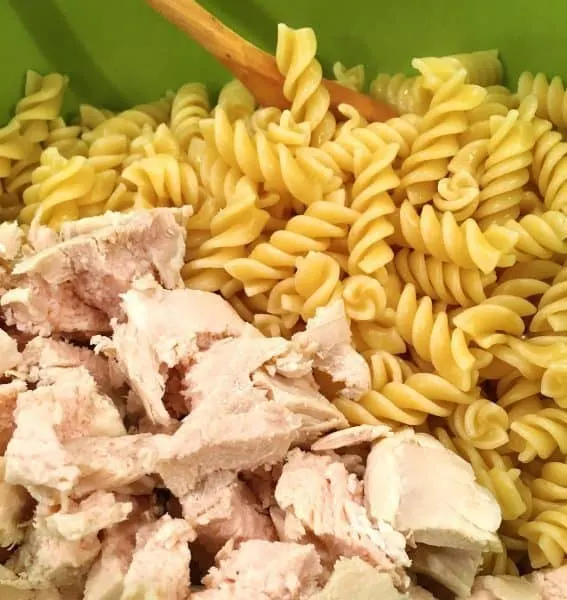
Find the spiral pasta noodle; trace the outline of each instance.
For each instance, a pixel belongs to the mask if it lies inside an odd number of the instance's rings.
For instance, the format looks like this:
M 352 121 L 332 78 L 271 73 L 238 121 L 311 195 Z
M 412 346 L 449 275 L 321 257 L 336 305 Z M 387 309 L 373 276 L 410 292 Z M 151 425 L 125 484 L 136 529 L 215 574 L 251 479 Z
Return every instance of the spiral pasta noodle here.
M 543 465 L 540 476 L 532 481 L 531 488 L 533 499 L 534 513 L 539 514 L 548 510 L 556 510 L 567 503 L 567 464 L 564 462 L 550 462 Z
M 0 178 L 4 178 L 9 177 L 15 161 L 23 160 L 32 153 L 33 147 L 32 143 L 21 133 L 21 127 L 17 120 L 12 120 L 9 124 L 0 129 Z
M 442 261 L 436 258 L 408 248 L 403 248 L 397 252 L 394 261 L 396 272 L 404 282 L 413 284 L 420 295 L 424 295 L 449 304 L 466 307 L 481 303 L 487 298 L 485 288 L 495 281 L 496 277 L 494 273 L 484 275 L 476 269 L 464 269 L 452 263 Z
M 526 415 L 512 423 L 510 427 L 512 432 L 510 442 L 511 447 L 518 452 L 518 460 L 523 463 L 532 461 L 537 457 L 544 459 L 549 459 L 558 448 L 563 454 L 567 454 L 567 413 L 559 408 L 545 408 L 535 413 Z
M 480 398 L 468 405 L 459 405 L 448 419 L 449 427 L 456 436 L 471 443 L 476 449 L 492 450 L 504 446 L 508 441 L 509 418 L 505 410 L 500 406 L 484 398 Z
M 88 150 L 88 146 L 86 142 L 80 138 L 82 129 L 79 125 L 67 125 L 63 119 L 59 117 L 49 123 L 49 132 L 45 142 L 46 147 L 55 147 L 64 158 L 70 158 L 76 155 L 83 156 L 87 156 Z
M 247 88 L 238 80 L 234 79 L 222 87 L 218 97 L 217 106 L 223 110 L 231 121 L 244 118 L 252 114 L 256 105 L 255 99 Z
M 567 506 L 563 505 L 555 509 L 542 512 L 532 521 L 523 525 L 520 529 L 520 534 L 528 540 L 528 551 L 531 563 L 534 568 L 540 568 L 550 565 L 557 568 L 561 565 L 567 553 Z
M 386 102 L 401 114 L 405 114 L 410 113 L 420 115 L 424 115 L 427 111 L 431 102 L 431 92 L 424 88 L 422 78 L 418 76 L 409 77 L 401 73 L 396 74 L 392 76 L 386 73 L 382 73 L 377 75 L 370 85 L 370 93 L 374 98 Z
M 335 121 L 328 109 L 330 104 L 329 93 L 322 84 L 322 69 L 315 57 L 317 46 L 316 40 L 313 30 L 306 28 L 294 30 L 283 24 L 278 24 L 278 41 L 276 51 L 276 60 L 278 68 L 285 78 L 283 89 L 284 96 L 291 102 L 291 111 L 296 121 L 306 121 L 311 125 L 315 144 L 319 145 L 331 137 L 335 127 Z
M 564 86 L 560 77 L 556 76 L 550 82 L 543 73 L 532 74 L 526 71 L 521 74 L 518 81 L 517 90 L 517 94 L 520 99 L 523 99 L 530 95 L 534 95 L 537 99 L 537 115 L 542 118 L 550 121 L 557 127 L 562 130 L 566 129 L 567 121 L 567 98 Z
M 27 71 L 24 97 L 17 103 L 15 111 L 15 119 L 21 126 L 22 134 L 31 142 L 43 142 L 48 136 L 48 123 L 59 116 L 63 100 L 64 91 L 68 83 L 68 78 L 58 73 L 54 73 L 43 76 L 34 71 Z
M 190 83 L 182 86 L 177 92 L 174 97 L 171 112 L 171 129 L 183 151 L 187 151 L 192 138 L 200 134 L 199 124 L 201 120 L 209 115 L 210 109 L 208 94 L 205 85 L 198 83 Z
M 436 189 L 436 182 L 446 175 L 449 162 L 458 151 L 458 136 L 467 129 L 466 113 L 479 105 L 487 94 L 483 88 L 465 83 L 466 70 L 458 69 L 445 78 L 441 78 L 436 87 L 432 89 L 433 95 L 430 106 L 420 125 L 420 134 L 412 146 L 411 153 L 402 164 L 400 191 L 405 191 L 412 204 L 420 205 L 432 199 Z M 416 66 L 422 70 L 422 75 L 427 67 L 420 63 Z
M 333 65 L 333 74 L 338 83 L 355 91 L 361 92 L 364 87 L 365 81 L 365 70 L 364 65 L 360 64 L 350 68 L 345 67 L 341 62 L 335 62 Z

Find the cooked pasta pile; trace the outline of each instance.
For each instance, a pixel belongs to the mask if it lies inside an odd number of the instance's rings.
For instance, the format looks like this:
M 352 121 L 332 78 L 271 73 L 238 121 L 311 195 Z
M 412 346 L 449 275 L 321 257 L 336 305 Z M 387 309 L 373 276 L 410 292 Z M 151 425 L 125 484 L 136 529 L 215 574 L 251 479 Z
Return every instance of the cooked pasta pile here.
M 334 402 L 353 424 L 385 422 L 429 431 L 472 465 L 477 477 L 499 500 L 504 518 L 501 534 L 506 552 L 486 557 L 486 572 L 513 573 L 526 556 L 534 568 L 561 564 L 567 552 L 567 146 L 562 138 L 567 122 L 567 99 L 561 80 L 523 73 L 515 93 L 502 86 L 502 66 L 495 51 L 414 60 L 415 76 L 378 74 L 369 92 L 397 108 L 401 116 L 382 123 L 368 123 L 350 106 L 341 107 L 342 119 L 332 116 L 312 29 L 293 30 L 281 24 L 278 31 L 277 64 L 285 79 L 284 92 L 292 108 L 283 112 L 273 107 L 256 108 L 251 94 L 237 81 L 227 84 L 213 109 L 204 85 L 192 82 L 154 102 L 116 113 L 84 104 L 77 122 L 67 123 L 59 116 L 67 79 L 64 75 L 28 73 L 24 96 L 16 106 L 14 118 L 0 132 L 0 218 L 59 227 L 62 222 L 112 211 L 131 211 L 155 206 L 192 205 L 183 278 L 189 287 L 221 293 L 241 315 L 268 335 L 290 335 L 320 308 L 339 296 L 345 301 L 355 344 L 371 365 L 374 388 L 357 403 L 343 399 Z M 334 76 L 355 90 L 364 86 L 364 68 L 348 69 L 337 62 Z

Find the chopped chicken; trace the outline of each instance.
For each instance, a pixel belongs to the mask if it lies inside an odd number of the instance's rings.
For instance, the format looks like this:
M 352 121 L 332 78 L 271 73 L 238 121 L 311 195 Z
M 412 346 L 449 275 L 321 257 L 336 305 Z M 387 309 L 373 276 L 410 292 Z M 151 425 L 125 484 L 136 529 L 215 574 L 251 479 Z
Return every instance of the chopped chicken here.
M 183 264 L 185 230 L 177 221 L 174 209 L 159 209 L 132 213 L 115 227 L 111 224 L 65 240 L 25 259 L 16 265 L 13 270 L 17 287 L 4 294 L 1 301 L 7 323 L 16 325 L 20 330 L 47 336 L 52 332 L 92 334 L 109 331 L 109 318 L 121 315 L 120 295 L 127 291 L 135 280 L 145 275 L 155 275 L 166 288 L 176 288 L 182 285 L 180 270 Z
M 106 394 L 111 395 L 113 391 L 122 387 L 123 381 L 114 362 L 97 355 L 89 348 L 77 346 L 63 340 L 40 337 L 35 337 L 27 343 L 22 354 L 22 360 L 18 367 L 18 375 L 32 383 L 54 383 L 62 368 L 85 367 L 96 383 L 100 390 Z
M 408 592 L 408 600 L 436 600 L 435 596 L 425 589 L 419 586 L 411 586 Z
M 240 475 L 255 495 L 263 509 L 267 509 L 276 504 L 274 493 L 277 481 L 281 475 L 281 471 L 282 465 L 278 464 L 269 467 L 261 467 L 249 472 L 245 472 Z
M 362 356 L 356 352 L 351 343 L 351 332 L 342 301 L 335 301 L 327 306 L 317 309 L 316 315 L 308 321 L 305 331 L 295 334 L 292 339 L 303 351 L 313 356 L 313 367 L 330 376 L 334 382 L 341 383 L 344 387 L 339 391 L 339 395 L 349 399 L 356 400 L 370 389 L 371 384 L 369 367 Z
M 45 526 L 48 531 L 71 541 L 78 541 L 83 538 L 98 533 L 103 530 L 127 519 L 133 508 L 132 502 L 127 502 L 118 501 L 114 494 L 97 491 L 79 503 L 74 503 L 64 511 L 60 511 L 45 517 Z
M 0 377 L 4 376 L 9 371 L 14 369 L 18 365 L 21 360 L 21 355 L 18 349 L 17 340 L 11 337 L 7 332 L 0 328 Z
M 346 447 L 357 445 L 361 443 L 371 443 L 380 438 L 389 436 L 391 433 L 391 428 L 386 425 L 361 425 L 355 426 L 328 434 L 316 441 L 311 447 L 311 451 L 324 451 L 340 449 Z
M 378 524 L 374 527 L 368 519 L 364 505 L 362 482 L 354 474 L 349 474 L 342 462 L 333 461 L 330 457 L 306 453 L 298 449 L 290 452 L 275 491 L 276 502 L 285 513 L 283 527 L 284 539 L 291 541 L 304 541 L 314 535 L 327 554 L 325 562 L 332 566 L 340 556 L 351 557 L 358 556 L 392 576 L 397 587 L 403 587 L 407 582 L 402 568 L 409 565 L 409 560 L 405 551 L 405 538 L 387 525 Z
M 208 588 L 212 588 L 211 592 L 196 593 L 192 598 L 202 600 L 228 598 L 243 600 L 247 599 L 278 600 L 308 600 L 319 588 L 323 572 L 318 555 L 313 546 L 260 540 L 251 540 L 242 543 L 235 549 L 234 544 L 229 542 L 218 554 L 216 558 L 217 566 L 212 568 L 203 581 Z
M 541 600 L 564 600 L 567 596 L 567 564 L 555 569 L 546 569 L 534 572 L 529 578 L 537 588 L 541 596 Z
M 482 553 L 480 549 L 472 550 L 463 550 L 452 548 L 444 548 L 419 544 L 415 550 L 410 554 L 412 561 L 412 568 L 415 573 L 424 574 L 459 596 L 465 596 L 470 593 L 476 575 L 482 562 Z
M 154 523 L 140 527 L 136 534 L 136 544 L 131 563 L 124 579 L 124 590 L 120 600 L 136 600 L 140 598 L 163 598 L 169 600 L 185 600 L 189 593 L 189 566 L 191 557 L 188 543 L 192 533 L 188 524 L 183 519 L 173 519 L 168 515 L 164 515 L 161 519 Z
M 204 476 L 220 470 L 253 470 L 261 466 L 275 464 L 282 461 L 290 447 L 297 438 L 300 425 L 300 419 L 283 407 L 273 403 L 265 403 L 253 408 L 248 413 L 212 415 L 204 412 L 200 414 L 190 414 L 184 421 L 181 427 L 172 437 L 168 455 L 164 457 L 159 466 L 158 472 L 171 492 L 178 497 L 186 496 Z
M 395 587 L 390 576 L 386 573 L 380 571 L 358 557 L 339 559 L 336 563 L 331 577 L 322 591 L 312 596 L 312 600 L 407 600 L 407 596 L 399 592 Z
M 120 599 L 124 588 L 124 578 L 131 563 L 136 541 L 136 531 L 140 525 L 138 521 L 122 523 L 107 530 L 104 536 L 100 555 L 90 570 L 85 586 L 84 600 L 113 600 Z
M 5 472 L 5 459 L 0 456 L 0 548 L 10 547 L 21 542 L 25 533 L 25 522 L 31 514 L 31 499 L 29 495 L 23 487 L 9 484 L 4 480 Z
M 115 355 L 124 374 L 143 404 L 148 415 L 154 422 L 166 424 L 171 420 L 163 402 L 168 370 L 189 359 L 199 350 L 200 344 L 207 345 L 212 341 L 223 337 L 240 335 L 247 326 L 227 302 L 217 295 L 189 289 L 168 291 L 144 279 L 123 296 L 123 307 L 127 322 L 116 326 L 112 342 L 99 339 L 99 348 L 107 354 Z
M 9 262 L 15 260 L 20 254 L 24 237 L 23 232 L 16 222 L 4 222 L 0 224 L 0 259 Z
M 270 518 L 261 512 L 257 499 L 245 483 L 237 478 L 235 473 L 228 471 L 220 471 L 209 476 L 194 490 L 180 499 L 184 518 L 196 533 L 200 544 L 212 555 L 216 554 L 225 543 L 231 539 L 238 542 L 251 539 L 276 540 L 274 527 Z
M 304 445 L 317 438 L 322 434 L 335 429 L 343 429 L 348 426 L 348 422 L 329 400 L 322 395 L 308 377 L 288 379 L 279 375 L 271 375 L 260 369 L 253 374 L 252 380 L 255 387 L 266 390 L 269 400 L 284 406 L 299 417 L 301 421 L 298 443 Z
M 84 577 L 100 551 L 100 543 L 96 534 L 92 534 L 74 542 L 49 532 L 40 519 L 33 528 L 29 528 L 25 541 L 12 558 L 8 561 L 7 566 L 31 585 L 41 587 L 73 585 Z
M 553 596 L 549 598 L 540 595 L 536 586 L 522 578 L 507 576 L 483 576 L 476 579 L 470 596 L 460 597 L 464 600 L 550 600 Z M 557 600 L 563 600 L 565 597 L 565 588 L 563 588 L 560 596 L 556 596 Z
M 0 455 L 4 454 L 8 444 L 13 434 L 15 427 L 14 415 L 17 403 L 18 395 L 26 390 L 26 386 L 23 381 L 15 380 L 9 383 L 0 384 Z
M 446 448 L 430 435 L 416 434 L 411 430 L 405 430 L 376 443 L 368 457 L 365 475 L 365 494 L 370 517 L 375 522 L 388 522 L 397 530 L 412 536 L 414 541 L 435 546 L 475 550 L 500 549 L 500 543 L 495 533 L 500 525 L 501 517 L 498 504 L 489 492 L 476 483 L 472 468 L 468 463 Z
M 169 437 L 161 435 L 140 434 L 110 437 L 80 438 L 66 444 L 65 449 L 67 453 L 72 459 L 72 465 L 78 472 L 72 490 L 73 495 L 80 498 L 99 490 L 120 491 L 124 487 L 139 481 L 146 475 L 156 472 L 157 467 L 160 457 L 164 455 L 169 444 Z

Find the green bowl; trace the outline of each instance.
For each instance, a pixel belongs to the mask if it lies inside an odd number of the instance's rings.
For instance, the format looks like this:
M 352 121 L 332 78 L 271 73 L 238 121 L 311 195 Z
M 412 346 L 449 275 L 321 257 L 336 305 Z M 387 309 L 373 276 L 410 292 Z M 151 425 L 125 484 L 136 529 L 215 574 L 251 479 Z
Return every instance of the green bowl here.
M 203 0 L 203 5 L 245 37 L 273 53 L 275 47 L 277 22 L 284 22 L 293 27 L 308 26 L 315 28 L 319 42 L 319 57 L 328 74 L 333 61 L 339 60 L 349 66 L 363 62 L 367 66 L 367 79 L 379 72 L 410 71 L 410 59 L 415 56 L 447 54 L 498 47 L 507 70 L 508 83 L 513 86 L 518 75 L 523 70 L 542 71 L 550 75 L 567 75 L 564 51 L 567 34 L 560 16 L 565 9 L 564 0 L 543 0 L 535 6 L 533 0 L 477 0 L 471 3 L 452 0 L 351 0 L 347 3 L 337 0 Z M 228 73 L 191 40 L 147 6 L 143 0 L 0 0 L 2 83 L 0 90 L 0 119 L 7 120 L 22 91 L 25 71 L 31 68 L 43 73 L 57 71 L 70 76 L 70 87 L 66 97 L 64 113 L 74 112 L 81 101 L 115 110 L 152 100 L 188 81 L 203 81 L 214 93 L 228 77 Z

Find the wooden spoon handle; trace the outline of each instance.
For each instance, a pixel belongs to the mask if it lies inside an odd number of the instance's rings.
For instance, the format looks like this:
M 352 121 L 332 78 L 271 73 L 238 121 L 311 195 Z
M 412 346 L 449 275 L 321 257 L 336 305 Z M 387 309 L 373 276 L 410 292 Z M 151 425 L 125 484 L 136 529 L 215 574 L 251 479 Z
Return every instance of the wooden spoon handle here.
M 146 0 L 149 5 L 190 36 L 215 57 L 237 78 L 251 91 L 261 105 L 278 107 L 282 109 L 289 108 L 290 102 L 283 96 L 283 86 L 284 78 L 277 68 L 275 58 L 254 45 L 223 24 L 194 0 Z M 336 112 L 337 107 L 343 103 L 352 104 L 368 121 L 383 121 L 396 115 L 395 111 L 385 104 L 378 102 L 366 95 L 358 93 L 343 86 L 334 81 L 322 80 L 331 94 L 331 107 Z

